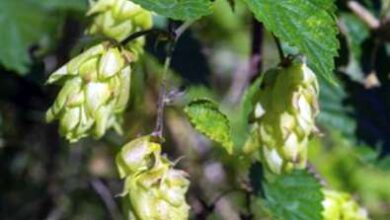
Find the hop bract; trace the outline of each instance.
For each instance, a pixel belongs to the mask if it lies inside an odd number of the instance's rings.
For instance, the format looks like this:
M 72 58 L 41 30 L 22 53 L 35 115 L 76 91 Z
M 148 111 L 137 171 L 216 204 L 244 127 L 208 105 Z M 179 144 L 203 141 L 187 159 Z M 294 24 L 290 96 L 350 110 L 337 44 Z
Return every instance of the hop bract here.
M 360 206 L 353 200 L 349 194 L 325 189 L 323 191 L 325 198 L 322 204 L 324 208 L 323 212 L 324 220 L 368 220 L 369 218 L 366 210 Z
M 254 102 L 254 117 L 256 121 L 254 131 L 258 143 L 249 147 L 253 149 L 244 149 L 247 151 L 258 151 L 260 146 L 260 155 L 261 159 L 269 170 L 278 174 L 284 171 L 288 171 L 294 168 L 303 168 L 306 166 L 307 152 L 307 144 L 309 137 L 316 129 L 314 119 L 319 110 L 318 101 L 319 86 L 315 75 L 305 64 L 299 63 L 286 68 L 279 67 L 271 70 L 265 74 L 261 87 L 256 96 Z
M 58 83 L 63 85 L 54 103 L 46 114 L 46 118 L 49 123 L 57 118 L 60 122 L 60 133 L 67 138 L 70 142 L 74 142 L 85 136 L 91 135 L 97 138 L 103 136 L 106 130 L 113 127 L 120 133 L 120 128 L 121 116 L 127 104 L 129 98 L 131 74 L 130 59 L 127 59 L 127 52 L 118 47 L 114 47 L 105 42 L 92 47 L 76 57 L 52 74 L 48 80 L 48 83 Z
M 91 25 L 87 31 L 87 33 L 95 35 L 98 34 L 114 39 L 118 41 L 122 41 L 131 34 L 138 31 L 146 29 L 151 28 L 152 24 L 152 16 L 150 12 L 142 8 L 138 5 L 134 3 L 129 0 L 99 0 L 94 2 L 93 2 L 87 14 L 88 15 L 93 17 L 93 21 Z
M 164 157 L 160 155 L 161 145 L 153 141 L 151 136 L 145 136 L 132 141 L 124 146 L 118 155 L 116 160 L 120 175 L 125 181 L 124 191 L 123 195 L 125 200 L 129 203 L 127 216 L 128 215 L 129 219 L 140 220 L 184 220 L 188 219 L 189 206 L 186 204 L 185 195 L 189 186 L 189 182 L 187 179 L 187 175 L 184 171 L 178 170 L 173 168 L 171 163 Z

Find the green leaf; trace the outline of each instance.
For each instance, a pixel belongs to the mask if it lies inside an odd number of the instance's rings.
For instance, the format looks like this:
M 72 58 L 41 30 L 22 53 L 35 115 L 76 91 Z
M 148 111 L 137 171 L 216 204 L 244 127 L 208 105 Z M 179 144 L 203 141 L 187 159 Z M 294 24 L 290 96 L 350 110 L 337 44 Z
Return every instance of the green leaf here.
M 197 130 L 211 139 L 219 143 L 231 154 L 233 150 L 233 142 L 231 136 L 231 128 L 230 123 L 226 115 L 221 112 L 218 107 L 217 104 L 207 99 L 197 99 L 192 101 L 186 106 L 184 110 L 193 125 Z
M 54 10 L 52 9 L 59 10 L 70 10 L 74 11 L 85 12 L 86 11 L 88 7 L 87 0 L 65 0 L 67 1 L 61 0 L 38 0 L 40 4 L 44 7 L 42 8 Z
M 317 180 L 305 170 L 295 170 L 294 172 L 275 177 L 272 181 L 266 182 L 264 184 L 264 190 L 267 206 L 276 219 L 281 220 L 322 220 L 322 205 L 323 195 L 321 191 L 321 186 Z
M 201 17 L 206 15 L 211 14 L 212 10 L 211 11 L 212 4 L 210 0 L 134 0 L 132 1 L 140 5 L 144 8 L 155 12 L 163 16 L 178 20 L 195 20 Z
M 357 146 L 353 148 L 354 152 L 356 155 L 360 160 L 361 161 L 368 164 L 374 164 L 378 162 L 379 161 L 378 159 L 380 155 L 380 151 L 381 150 L 370 147 L 370 146 L 363 145 L 361 146 Z
M 80 7 L 86 6 L 86 2 L 73 0 L 69 1 L 51 0 L 13 0 L 11 1 L 0 1 L 0 34 L 1 38 L 0 43 L 0 63 L 7 69 L 15 71 L 21 74 L 27 73 L 31 64 L 31 60 L 28 51 L 31 46 L 35 44 L 47 44 L 49 39 L 54 36 L 54 33 L 59 30 L 58 27 L 62 22 L 63 17 L 58 10 L 73 9 L 83 10 Z
M 328 80 L 333 81 L 332 72 L 335 66 L 334 62 L 334 58 L 337 54 L 339 43 L 337 39 L 337 27 L 333 12 L 334 11 L 333 0 L 248 0 L 244 0 L 259 21 L 263 22 L 266 28 L 274 33 L 277 37 L 293 46 L 296 46 L 308 59 L 313 70 Z
M 390 156 L 386 156 L 378 162 L 377 165 L 378 168 L 386 171 L 390 171 Z
M 14 0 L 10 1 L 0 1 L 0 27 L 1 25 L 0 34 L 1 38 L 0 43 L 1 50 L 0 51 L 0 62 L 8 69 L 16 70 L 20 73 L 26 73 L 28 69 L 28 65 L 30 64 L 30 59 L 27 50 L 31 43 L 35 43 L 39 38 L 42 31 L 42 26 L 45 22 L 44 14 L 38 6 L 27 1 L 21 0 Z

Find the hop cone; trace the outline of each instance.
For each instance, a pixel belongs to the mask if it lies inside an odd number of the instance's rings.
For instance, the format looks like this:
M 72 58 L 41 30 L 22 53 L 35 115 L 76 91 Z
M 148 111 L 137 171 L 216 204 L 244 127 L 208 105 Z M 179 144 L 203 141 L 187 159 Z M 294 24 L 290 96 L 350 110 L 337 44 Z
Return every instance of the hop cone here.
M 324 220 L 369 220 L 366 210 L 361 207 L 353 200 L 349 194 L 330 190 L 323 190 L 325 197 L 324 201 L 322 203 L 324 208 L 323 212 Z
M 125 178 L 124 195 L 129 211 L 128 215 L 129 219 L 140 220 L 184 220 L 188 219 L 188 215 L 189 207 L 186 202 L 185 197 L 189 184 L 186 173 L 180 170 L 174 169 L 169 161 L 160 155 L 161 145 L 152 141 L 152 137 L 147 136 L 136 139 L 124 146 L 122 150 L 118 155 L 116 159 L 118 169 L 121 177 Z
M 316 128 L 314 123 L 314 119 L 318 112 L 318 105 L 317 101 L 319 90 L 318 83 L 315 74 L 304 64 L 298 63 L 286 68 L 278 68 L 271 70 L 265 74 L 261 87 L 255 98 L 255 102 L 254 117 L 256 121 L 254 130 L 257 144 L 248 145 L 245 150 L 248 152 L 258 151 L 260 146 L 260 156 L 266 166 L 274 173 L 280 174 L 283 171 L 288 171 L 294 168 L 304 168 L 306 164 L 307 152 L 307 144 L 309 137 Z
M 152 24 L 152 16 L 150 12 L 142 8 L 138 5 L 128 0 L 99 0 L 92 3 L 87 15 L 93 16 L 93 21 L 91 25 L 87 31 L 87 33 L 92 34 L 98 34 L 114 39 L 118 41 L 122 41 L 132 33 L 146 29 L 151 28 Z
M 57 118 L 60 122 L 60 133 L 67 138 L 70 142 L 74 142 L 85 136 L 91 135 L 97 138 L 103 136 L 106 130 L 113 127 L 120 133 L 120 126 L 121 116 L 127 104 L 129 98 L 130 86 L 131 69 L 129 65 L 129 59 L 124 58 L 128 52 L 124 51 L 117 47 L 111 47 L 104 43 L 92 47 L 76 57 L 52 74 L 48 80 L 49 84 L 57 82 L 63 86 L 54 103 L 46 114 L 46 119 L 49 123 Z

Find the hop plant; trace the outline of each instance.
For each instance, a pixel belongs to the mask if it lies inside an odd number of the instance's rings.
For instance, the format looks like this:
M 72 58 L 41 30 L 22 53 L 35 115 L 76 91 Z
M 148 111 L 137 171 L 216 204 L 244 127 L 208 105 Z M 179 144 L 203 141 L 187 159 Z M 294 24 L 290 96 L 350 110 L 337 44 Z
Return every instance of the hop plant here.
M 130 65 L 131 59 L 131 54 L 119 47 L 112 46 L 107 43 L 102 43 L 92 47 L 76 57 L 52 74 L 47 82 L 51 84 L 56 82 L 64 85 L 54 103 L 46 114 L 46 120 L 50 122 L 57 119 L 60 121 L 60 133 L 67 138 L 70 142 L 74 142 L 86 136 L 91 135 L 97 138 L 103 136 L 106 130 L 113 127 L 120 133 L 121 129 L 120 124 L 121 120 L 121 116 L 127 104 L 129 98 L 131 74 L 131 69 Z
M 186 177 L 188 175 L 184 172 L 173 168 L 171 163 L 164 157 L 160 155 L 161 148 L 160 144 L 154 142 L 152 136 L 145 136 L 132 141 L 124 146 L 116 159 L 117 165 L 121 178 L 125 178 L 125 183 L 123 197 L 129 204 L 127 208 L 129 219 L 140 220 L 184 220 L 188 218 L 189 207 L 185 200 L 185 195 L 188 189 L 189 183 Z
M 148 170 L 152 166 L 153 158 L 159 158 L 161 150 L 161 145 L 152 140 L 154 138 L 151 136 L 145 136 L 136 139 L 128 143 L 122 147 L 121 151 L 116 158 L 116 162 L 120 177 L 123 178 Z
M 86 33 L 95 35 L 98 34 L 114 39 L 118 41 L 122 41 L 132 33 L 146 29 L 151 28 L 152 24 L 152 17 L 151 12 L 144 9 L 138 5 L 128 0 L 99 0 L 92 3 L 91 7 L 87 14 L 89 16 L 93 16 L 93 21 Z
M 325 220 L 369 220 L 366 210 L 358 205 L 351 197 L 349 194 L 345 193 L 337 192 L 338 191 L 328 190 L 324 189 L 323 191 L 325 198 L 322 203 L 324 209 L 322 214 L 323 214 Z
M 318 112 L 318 100 L 319 86 L 315 74 L 304 64 L 300 63 L 296 63 L 287 68 L 278 67 L 269 71 L 265 74 L 261 87 L 254 99 L 255 103 L 254 113 L 255 123 L 254 130 L 257 144 L 246 145 L 245 151 L 250 152 L 258 151 L 260 146 L 260 157 L 271 172 L 279 174 L 283 171 L 289 171 L 294 168 L 303 168 L 306 166 L 307 152 L 307 144 L 309 137 L 316 129 L 314 119 Z

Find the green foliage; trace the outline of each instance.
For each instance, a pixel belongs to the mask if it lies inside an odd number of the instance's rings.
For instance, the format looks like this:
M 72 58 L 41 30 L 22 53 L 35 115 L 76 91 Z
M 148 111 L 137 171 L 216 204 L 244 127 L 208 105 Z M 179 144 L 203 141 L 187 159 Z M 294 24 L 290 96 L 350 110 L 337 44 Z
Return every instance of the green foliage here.
M 349 61 L 348 65 L 345 70 L 345 73 L 351 77 L 351 79 L 360 82 L 364 82 L 364 74 L 362 69 L 360 66 L 360 60 L 362 56 L 362 45 L 365 40 L 369 37 L 369 27 L 359 18 L 355 15 L 350 13 L 344 13 L 340 15 L 340 20 L 342 25 L 342 29 L 347 41 L 349 49 Z
M 294 172 L 280 176 L 275 177 L 273 180 L 264 184 L 264 189 L 267 205 L 276 219 L 281 220 L 321 220 L 322 218 L 321 213 L 323 208 L 321 203 L 324 197 L 321 191 L 321 186 L 315 178 L 305 170 L 295 170 Z
M 163 16 L 178 20 L 195 20 L 201 17 L 209 14 L 212 12 L 211 7 L 211 2 L 208 0 L 180 0 L 182 1 L 174 0 L 134 0 L 132 1 L 140 5 L 144 8 L 155 12 Z
M 38 215 L 41 219 L 51 218 L 54 212 L 58 218 L 73 219 L 219 219 L 242 218 L 286 220 L 355 219 L 356 214 L 368 214 L 374 219 L 390 219 L 386 207 L 390 198 L 390 157 L 386 156 L 388 146 L 387 131 L 388 58 L 390 50 L 386 20 L 390 20 L 390 0 L 380 0 L 375 4 L 368 0 L 356 1 L 382 23 L 378 29 L 370 30 L 363 17 L 343 3 L 337 8 L 334 0 L 39 0 L 0 0 L 0 63 L 4 73 L 0 82 L 0 166 L 5 170 L 0 191 L 5 212 L 0 212 L 0 219 L 27 219 Z M 64 86 L 47 115 L 48 120 L 60 119 L 59 125 L 43 125 L 44 108 L 53 102 L 55 91 L 43 86 L 43 77 L 63 63 L 66 63 L 47 80 Z M 370 91 L 357 83 L 367 82 L 363 69 L 375 72 L 381 86 Z M 123 194 L 124 210 L 120 211 L 113 192 L 118 192 L 115 166 L 124 182 Z M 304 55 L 288 64 L 280 59 L 273 35 L 280 40 L 285 55 Z M 85 139 L 70 147 L 57 134 L 55 127 L 60 126 L 60 133 L 73 141 L 90 134 L 102 140 Z M 165 34 L 186 30 L 197 18 L 190 31 L 173 39 Z M 158 128 L 162 121 L 165 131 L 155 129 L 153 133 L 123 145 L 129 139 L 152 132 L 154 126 Z M 175 105 L 162 115 L 158 114 L 165 106 L 157 102 L 159 95 L 167 105 Z M 351 77 L 332 78 L 335 69 Z M 188 206 L 207 200 L 199 210 Z M 53 198 L 47 187 L 60 189 Z M 25 77 L 8 74 L 12 71 L 30 75 Z M 337 43 L 337 28 L 341 33 L 342 44 Z M 89 50 L 93 45 L 100 45 L 96 53 Z M 298 60 L 310 66 L 295 67 Z M 328 198 L 335 192 L 345 198 Z M 265 25 L 250 23 L 255 17 Z M 307 159 L 316 174 L 307 170 Z M 199 139 L 200 132 L 211 140 Z M 189 179 L 195 190 L 188 191 Z M 114 127 L 119 133 L 105 132 Z M 314 127 L 314 116 L 318 115 L 318 122 Z M 166 91 L 160 91 L 161 84 L 165 85 Z M 341 58 L 333 62 L 339 51 Z M 128 37 L 137 31 L 137 38 Z M 339 82 L 336 87 L 327 81 Z M 326 182 L 326 187 L 320 185 L 319 180 Z M 199 133 L 189 126 L 189 120 Z M 362 145 L 366 141 L 374 146 Z
M 30 46 L 34 44 L 42 44 L 55 33 L 62 20 L 62 16 L 59 17 L 57 9 L 77 9 L 82 10 L 86 3 L 82 1 L 70 1 L 48 0 L 43 1 L 33 0 L 13 0 L 11 1 L 0 1 L 0 34 L 1 38 L 0 43 L 0 62 L 8 69 L 24 74 L 28 72 L 31 61 L 28 51 Z
M 71 10 L 83 12 L 84 11 L 87 9 L 87 1 L 85 0 L 65 0 L 67 1 L 61 0 L 39 0 L 39 4 L 41 4 L 43 8 L 61 10 Z
M 362 54 L 361 44 L 369 37 L 369 27 L 360 19 L 356 15 L 348 13 L 343 13 L 345 14 L 342 14 L 340 19 L 343 21 L 347 38 L 350 45 L 350 50 L 354 57 L 358 60 L 359 60 Z
M 333 129 L 332 132 L 326 134 L 327 139 L 315 139 L 310 143 L 309 150 L 309 157 L 313 165 L 316 169 L 327 182 L 329 187 L 351 193 L 359 196 L 360 203 L 369 210 L 369 215 L 374 219 L 389 219 L 390 213 L 383 209 L 383 204 L 387 203 L 390 199 L 390 188 L 387 186 L 390 180 L 389 169 L 389 156 L 385 157 L 381 159 L 378 154 L 377 149 L 370 148 L 366 146 L 360 146 L 347 139 L 336 130 L 338 129 Z
M 0 22 L 1 27 L 0 32 L 2 38 L 0 42 L 0 59 L 2 63 L 6 68 L 18 71 L 20 73 L 25 73 L 28 71 L 28 67 L 31 61 L 27 52 L 29 46 L 33 43 L 37 43 L 43 34 L 47 32 L 47 25 L 50 25 L 50 19 L 47 19 L 43 11 L 35 4 L 27 2 L 29 1 L 18 0 L 13 1 L 0 1 L 0 13 L 1 17 Z
M 194 126 L 199 131 L 203 134 L 207 136 L 211 139 L 219 143 L 230 153 L 232 153 L 233 147 L 233 143 L 231 135 L 231 128 L 229 119 L 219 110 L 217 104 L 207 99 L 198 99 L 194 100 L 187 105 L 184 110 Z
M 324 81 L 320 81 L 320 105 L 321 109 L 320 114 L 318 118 L 320 125 L 328 129 L 336 129 L 341 131 L 345 135 L 352 138 L 354 134 L 356 127 L 356 123 L 352 117 L 353 111 L 353 107 L 349 106 L 344 103 L 347 95 L 342 85 L 336 86 L 330 84 Z
M 282 40 L 290 44 L 299 48 L 304 55 L 306 55 L 314 71 L 328 80 L 332 81 L 332 72 L 334 68 L 334 58 L 337 54 L 337 50 L 339 46 L 338 41 L 336 37 L 337 33 L 337 29 L 334 16 L 331 12 L 332 4 L 333 0 L 281 0 L 277 1 L 271 0 L 245 0 L 251 10 L 255 15 L 258 20 L 262 21 L 267 29 L 271 31 Z

